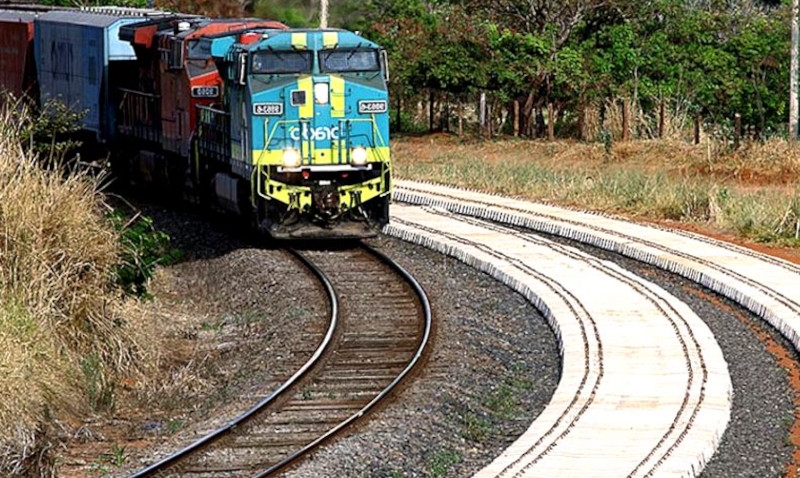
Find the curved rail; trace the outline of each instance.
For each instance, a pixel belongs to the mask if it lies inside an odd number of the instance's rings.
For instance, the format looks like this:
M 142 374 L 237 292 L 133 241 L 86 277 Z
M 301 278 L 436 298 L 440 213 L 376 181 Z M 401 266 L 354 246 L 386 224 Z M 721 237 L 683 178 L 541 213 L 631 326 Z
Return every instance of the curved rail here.
M 329 298 L 331 306 L 331 314 L 329 327 L 324 338 L 309 360 L 278 388 L 249 409 L 236 417 L 225 425 L 202 437 L 188 446 L 129 476 L 129 478 L 141 478 L 151 476 L 166 469 L 185 457 L 220 439 L 231 432 L 234 428 L 238 427 L 272 403 L 306 374 L 318 361 L 330 344 L 339 321 L 339 310 L 338 299 L 332 284 L 325 274 L 317 267 L 296 251 L 290 249 L 290 252 L 312 271 L 319 279 L 323 285 Z
M 408 375 L 421 359 L 430 337 L 432 326 L 432 316 L 430 302 L 422 287 L 415 278 L 397 263 L 373 248 L 362 244 L 364 248 L 377 257 L 383 262 L 391 267 L 411 285 L 422 304 L 425 324 L 422 338 L 412 359 L 401 372 L 397 375 L 395 379 L 362 408 L 340 423 L 299 450 L 262 472 L 254 476 L 254 478 L 262 478 L 272 474 L 297 460 L 317 446 L 366 414 L 395 389 L 398 384 Z
M 327 424 L 306 441 L 300 443 L 277 456 L 275 461 L 269 461 L 260 465 L 253 464 L 248 476 L 268 476 L 297 461 L 312 450 L 364 416 L 396 389 L 397 385 L 403 381 L 421 360 L 429 342 L 432 331 L 432 314 L 429 300 L 420 284 L 403 268 L 380 252 L 361 244 L 362 254 L 372 256 L 366 264 L 373 263 L 366 270 L 371 274 L 385 274 L 391 269 L 398 284 L 405 284 L 405 296 L 416 297 L 416 330 L 413 343 L 408 343 L 407 354 L 391 375 L 387 375 L 384 383 L 362 401 L 357 402 L 341 416 Z M 331 298 L 332 308 L 331 325 L 325 338 L 310 360 L 277 390 L 229 423 L 198 440 L 189 446 L 130 476 L 136 478 L 162 473 L 169 469 L 182 466 L 184 460 L 191 460 L 213 449 L 211 445 L 222 438 L 237 440 L 249 436 L 243 430 L 258 422 L 253 416 L 262 413 L 264 409 L 290 388 L 296 389 L 298 380 L 313 367 L 319 367 L 317 360 L 327 354 L 333 343 L 364 344 L 363 339 L 355 340 L 353 335 L 341 342 L 341 337 L 348 335 L 346 322 L 361 323 L 362 316 L 350 310 L 349 314 L 339 314 L 340 307 L 334 291 L 339 289 L 336 275 L 326 276 L 321 267 L 314 263 L 313 255 L 290 251 L 322 280 Z M 342 260 L 348 261 L 349 256 L 322 256 L 318 258 L 333 257 L 330 267 L 342 274 L 339 280 L 349 281 L 347 274 L 359 268 L 342 268 Z M 390 314 L 386 316 L 392 324 L 405 315 Z M 191 472 L 193 473 L 216 469 L 202 465 Z M 354 350 L 350 344 L 339 350 L 346 355 Z M 325 376 L 326 365 L 315 373 Z M 337 361 L 333 358 L 331 370 L 337 370 Z M 379 269 L 374 266 L 378 263 L 383 264 Z M 247 427 L 239 427 L 247 421 Z

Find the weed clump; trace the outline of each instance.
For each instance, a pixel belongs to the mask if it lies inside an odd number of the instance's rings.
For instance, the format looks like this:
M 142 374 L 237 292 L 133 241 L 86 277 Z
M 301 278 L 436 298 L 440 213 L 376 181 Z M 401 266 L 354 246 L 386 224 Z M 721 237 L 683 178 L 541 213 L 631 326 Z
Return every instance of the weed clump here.
M 113 407 L 115 376 L 131 371 L 144 352 L 131 321 L 121 319 L 124 299 L 115 282 L 115 272 L 122 253 L 119 233 L 106 218 L 108 211 L 98 190 L 99 179 L 77 172 L 66 174 L 53 164 L 43 169 L 35 153 L 23 145 L 25 121 L 18 121 L 19 112 L 5 111 L 1 120 L 7 125 L 23 125 L 5 130 L 0 136 L 0 352 L 0 428 L 7 431 L 0 440 L 0 475 L 47 475 L 40 467 L 49 436 L 47 430 L 59 416 L 85 414 Z

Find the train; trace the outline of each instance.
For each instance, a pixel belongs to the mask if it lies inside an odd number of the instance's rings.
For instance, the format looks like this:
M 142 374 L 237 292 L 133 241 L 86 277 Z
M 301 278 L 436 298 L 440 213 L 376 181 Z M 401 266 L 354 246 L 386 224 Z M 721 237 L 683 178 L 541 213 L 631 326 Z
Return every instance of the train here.
M 108 152 L 110 168 L 119 180 L 246 220 L 258 230 L 277 240 L 356 239 L 375 236 L 388 222 L 391 197 L 391 160 L 389 130 L 388 65 L 386 50 L 356 32 L 339 29 L 295 29 L 276 21 L 255 18 L 221 19 L 149 9 L 119 7 L 43 8 L 4 9 L 0 5 L 0 87 L 15 97 L 26 96 L 39 106 L 57 100 L 81 115 L 80 128 L 93 144 Z

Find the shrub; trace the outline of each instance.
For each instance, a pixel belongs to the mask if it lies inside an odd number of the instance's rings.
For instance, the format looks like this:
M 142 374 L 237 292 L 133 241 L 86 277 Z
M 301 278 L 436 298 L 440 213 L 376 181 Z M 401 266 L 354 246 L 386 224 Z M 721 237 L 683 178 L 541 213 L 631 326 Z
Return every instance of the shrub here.
M 159 231 L 154 228 L 152 219 L 138 214 L 131 218 L 117 210 L 109 214 L 109 219 L 120 235 L 120 240 L 123 248 L 119 263 L 115 268 L 116 283 L 127 293 L 141 298 L 148 297 L 147 284 L 152 277 L 157 265 L 167 265 L 175 262 L 180 256 L 180 252 L 170 247 L 170 238 L 166 233 Z

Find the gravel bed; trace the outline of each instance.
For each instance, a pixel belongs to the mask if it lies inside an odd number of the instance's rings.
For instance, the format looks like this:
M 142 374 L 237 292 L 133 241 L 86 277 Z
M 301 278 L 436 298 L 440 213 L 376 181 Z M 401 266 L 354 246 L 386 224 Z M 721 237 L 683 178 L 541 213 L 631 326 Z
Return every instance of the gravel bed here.
M 442 254 L 382 236 L 370 242 L 409 270 L 422 284 L 431 299 L 435 317 L 433 348 L 421 373 L 394 400 L 348 436 L 321 447 L 313 457 L 283 474 L 287 477 L 464 477 L 478 471 L 515 439 L 546 406 L 559 380 L 559 362 L 556 339 L 541 315 L 521 297 L 488 276 Z M 713 331 L 729 364 L 734 388 L 734 406 L 729 430 L 723 436 L 721 448 L 704 471 L 702 477 L 780 477 L 793 449 L 786 442 L 793 412 L 792 393 L 786 374 L 744 320 L 761 321 L 722 299 L 719 306 L 700 297 L 708 292 L 681 278 L 604 251 L 583 248 L 647 277 L 688 303 Z M 149 207 L 144 213 L 154 217 L 158 227 L 173 236 L 176 245 L 191 254 L 179 265 L 170 268 L 168 281 L 160 286 L 173 292 L 170 301 L 184 313 L 208 313 L 218 318 L 227 316 L 278 317 L 285 313 L 299 320 L 299 312 L 320 310 L 322 296 L 295 285 L 303 277 L 296 265 L 287 265 L 285 253 L 234 239 L 222 226 L 209 226 L 205 220 Z M 302 347 L 296 338 L 297 324 L 292 320 L 267 320 L 268 325 L 248 329 L 250 338 L 262 340 L 260 347 L 230 347 L 214 366 L 209 385 L 224 386 L 228 391 L 216 401 L 233 410 L 252 402 L 252 392 L 271 367 L 274 356 L 262 353 L 265 346 Z M 204 427 L 201 423 L 215 405 L 211 403 L 186 418 L 187 428 L 174 436 L 162 435 L 147 448 L 132 453 L 129 465 L 152 461 L 153 455 L 172 449 L 180 439 Z M 203 332 L 195 337 L 209 348 L 236 341 L 243 324 L 226 321 L 218 333 Z M 229 373 L 249 363 L 260 373 Z M 769 332 L 781 345 L 791 346 L 775 332 Z M 270 300 L 253 301 L 254 296 Z
M 702 478 L 783 477 L 786 464 L 790 462 L 793 448 L 787 444 L 793 415 L 793 392 L 786 373 L 758 338 L 751 326 L 764 327 L 768 335 L 782 347 L 792 350 L 791 344 L 757 317 L 728 300 L 683 278 L 607 251 L 558 239 L 601 258 L 612 261 L 656 283 L 685 302 L 708 324 L 718 341 L 729 366 L 734 389 L 732 416 L 719 449 L 701 474 Z M 468 476 L 486 464 L 482 457 L 463 454 L 466 449 L 452 436 L 453 412 L 438 404 L 436 393 L 439 386 L 436 377 L 424 377 L 414 388 L 412 399 L 434 404 L 422 409 L 434 412 L 432 416 L 404 416 L 408 409 L 415 410 L 413 404 L 397 404 L 359 433 L 323 449 L 313 462 L 305 463 L 286 477 L 333 476 Z M 439 283 L 442 279 L 430 273 L 426 262 L 439 263 L 446 267 L 446 281 L 456 280 L 464 291 L 474 288 L 470 272 L 458 277 L 460 267 L 433 253 L 392 240 L 383 239 L 379 244 L 392 256 L 401 257 L 404 264 L 425 283 Z M 471 460 L 440 474 L 434 472 L 429 458 L 431 444 L 438 448 L 457 450 Z M 443 314 L 442 322 L 453 322 L 454 338 L 466 333 L 465 343 L 470 341 L 471 332 L 462 328 L 458 315 Z M 472 377 L 485 377 L 485 372 L 471 365 L 458 365 L 469 369 Z M 511 324 L 498 324 L 495 333 L 514 334 Z M 536 337 L 537 347 L 544 345 Z
M 203 434 L 222 426 L 270 393 L 310 357 L 324 334 L 329 314 L 325 295 L 316 280 L 289 253 L 273 248 L 253 247 L 235 225 L 208 222 L 207 218 L 172 211 L 153 205 L 139 204 L 143 214 L 153 219 L 155 227 L 171 236 L 171 245 L 181 251 L 183 257 L 177 264 L 161 269 L 150 285 L 154 300 L 143 305 L 161 318 L 162 329 L 152 333 L 164 346 L 161 375 L 150 377 L 121 399 L 121 407 L 110 420 L 91 423 L 93 441 L 71 443 L 73 458 L 65 460 L 59 476 L 98 476 L 96 470 L 114 469 L 112 476 L 124 476 L 193 442 Z M 111 467 L 102 456 L 119 445 L 126 439 L 124 466 Z
M 419 279 L 432 301 L 435 322 L 432 350 L 414 382 L 351 435 L 322 448 L 314 458 L 287 472 L 287 476 L 409 477 L 416 476 L 467 476 L 484 466 L 520 435 L 547 404 L 558 383 L 560 366 L 556 338 L 543 317 L 523 298 L 490 277 L 446 256 L 383 236 L 370 242 L 400 263 Z M 200 219 L 150 206 L 144 210 L 187 256 L 156 284 L 156 296 L 183 314 L 196 317 L 193 336 L 204 349 L 225 347 L 225 356 L 214 355 L 205 391 L 214 395 L 200 409 L 184 413 L 185 427 L 173 434 L 163 433 L 140 450 L 132 450 L 125 471 L 130 471 L 184 445 L 198 432 L 210 428 L 202 422 L 213 415 L 215 402 L 227 417 L 254 401 L 252 396 L 277 358 L 254 347 L 231 346 L 238 332 L 245 332 L 249 343 L 268 338 L 261 346 L 275 351 L 277 343 L 288 348 L 308 348 L 297 335 L 291 321 L 269 320 L 269 328 L 258 317 L 278 317 L 283 313 L 296 317 L 298 303 L 308 312 L 318 311 L 324 304 L 322 296 L 297 283 L 298 267 L 286 265 L 286 253 L 231 238 L 221 226 L 210 226 Z M 241 321 L 225 317 L 250 317 L 248 329 L 242 329 Z M 221 328 L 208 331 L 207 323 L 223 323 Z M 254 374 L 243 373 L 248 362 L 254 366 Z M 225 394 L 213 393 L 213 386 L 225 388 Z M 253 301 L 254 296 L 270 300 Z
M 420 281 L 432 302 L 436 325 L 433 350 L 422 373 L 388 406 L 355 433 L 320 449 L 314 458 L 287 472 L 285 477 L 337 476 L 360 477 L 414 477 L 431 476 L 454 477 L 469 476 L 487 464 L 521 434 L 549 401 L 558 383 L 560 364 L 555 336 L 543 317 L 520 296 L 490 277 L 455 260 L 421 247 L 388 238 L 381 238 L 370 242 L 398 262 Z

